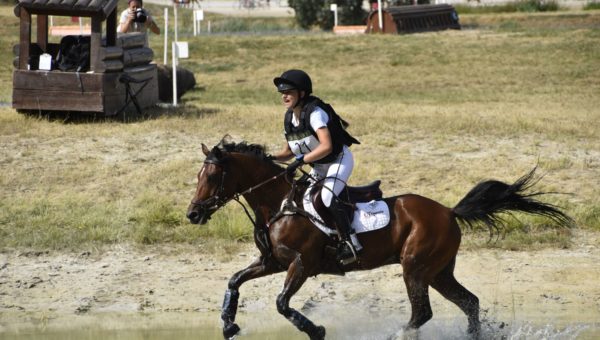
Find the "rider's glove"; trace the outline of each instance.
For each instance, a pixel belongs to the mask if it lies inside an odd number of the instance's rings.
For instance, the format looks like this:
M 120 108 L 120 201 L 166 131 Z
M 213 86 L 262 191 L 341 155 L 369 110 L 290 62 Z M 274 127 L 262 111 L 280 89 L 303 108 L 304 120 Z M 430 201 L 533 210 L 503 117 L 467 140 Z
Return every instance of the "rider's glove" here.
M 288 166 L 286 170 L 288 173 L 289 174 L 293 174 L 297 168 L 303 165 L 304 163 L 304 156 L 305 155 L 301 154 L 294 157 L 297 158 L 291 163 Z

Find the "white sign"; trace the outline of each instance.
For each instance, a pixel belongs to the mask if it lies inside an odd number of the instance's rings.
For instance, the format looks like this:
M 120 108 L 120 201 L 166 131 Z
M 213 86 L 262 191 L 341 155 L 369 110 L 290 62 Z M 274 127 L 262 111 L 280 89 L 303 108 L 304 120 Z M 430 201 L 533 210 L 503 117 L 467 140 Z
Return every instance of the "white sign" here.
M 39 67 L 38 65 L 39 70 L 51 70 L 52 62 L 52 57 L 50 54 L 44 53 L 39 56 Z
M 330 4 L 330 11 L 337 11 L 337 4 Z
M 196 10 L 194 11 L 195 15 L 195 20 L 198 21 L 203 21 L 204 17 L 203 10 L 199 9 L 201 10 Z
M 177 55 L 177 59 L 178 58 L 184 59 L 189 58 L 188 42 L 176 42 Z

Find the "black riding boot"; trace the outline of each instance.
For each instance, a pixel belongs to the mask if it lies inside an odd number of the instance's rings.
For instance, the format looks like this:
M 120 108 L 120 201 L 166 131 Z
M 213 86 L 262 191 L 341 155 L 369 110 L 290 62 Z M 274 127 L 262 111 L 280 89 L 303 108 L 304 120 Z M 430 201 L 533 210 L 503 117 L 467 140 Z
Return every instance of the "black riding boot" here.
M 347 212 L 344 208 L 343 204 L 338 198 L 334 197 L 329 208 L 332 215 L 342 242 L 336 259 L 344 265 L 352 263 L 358 260 L 357 252 L 362 249 L 356 237 L 351 238 L 351 234 L 355 234 L 351 228 L 347 213 Z

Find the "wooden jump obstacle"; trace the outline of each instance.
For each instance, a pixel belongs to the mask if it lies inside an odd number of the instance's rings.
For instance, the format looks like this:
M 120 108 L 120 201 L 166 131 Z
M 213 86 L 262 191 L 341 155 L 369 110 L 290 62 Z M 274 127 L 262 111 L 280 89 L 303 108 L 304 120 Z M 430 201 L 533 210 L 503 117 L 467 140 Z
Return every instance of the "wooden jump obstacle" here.
M 56 1 L 52 0 L 20 0 L 15 9 L 15 15 L 20 18 L 20 43 L 14 48 L 15 56 L 15 69 L 13 73 L 13 108 L 23 112 L 66 111 L 91 113 L 108 116 L 123 112 L 130 112 L 135 105 L 128 105 L 132 100 L 131 94 L 138 108 L 145 108 L 155 104 L 158 100 L 157 67 L 151 63 L 153 56 L 152 50 L 146 46 L 146 33 L 116 34 L 118 0 L 89 1 L 85 0 Z M 35 57 L 34 51 L 39 51 L 49 54 L 56 60 L 60 45 L 48 42 L 48 15 L 91 17 L 91 23 L 89 72 L 77 72 L 33 69 L 30 57 Z M 37 25 L 36 42 L 32 44 L 32 15 L 36 15 Z M 106 20 L 106 37 L 102 38 L 102 24 Z M 135 83 L 132 79 L 141 81 Z
M 412 33 L 450 29 L 460 29 L 459 19 L 456 11 L 453 6 L 446 4 L 438 5 L 413 5 L 389 7 L 382 10 L 382 23 L 383 29 L 380 28 L 378 11 L 373 11 L 368 15 L 367 22 L 367 33 Z

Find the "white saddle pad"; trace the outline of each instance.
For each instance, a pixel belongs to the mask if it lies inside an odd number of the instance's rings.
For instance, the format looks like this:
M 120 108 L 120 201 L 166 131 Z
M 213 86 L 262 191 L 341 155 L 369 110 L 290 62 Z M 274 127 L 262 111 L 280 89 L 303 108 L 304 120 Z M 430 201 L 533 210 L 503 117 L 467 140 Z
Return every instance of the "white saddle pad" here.
M 356 233 L 361 233 L 376 230 L 387 226 L 390 220 L 390 215 L 389 208 L 385 202 L 374 200 L 366 203 L 356 203 L 357 208 L 354 212 L 354 216 L 352 224 L 352 227 Z M 310 214 L 317 217 L 319 219 L 311 221 L 321 230 L 327 234 L 337 234 L 336 230 L 328 227 L 322 223 L 323 220 L 317 212 L 313 205 L 309 194 L 305 193 L 303 200 L 303 208 Z

